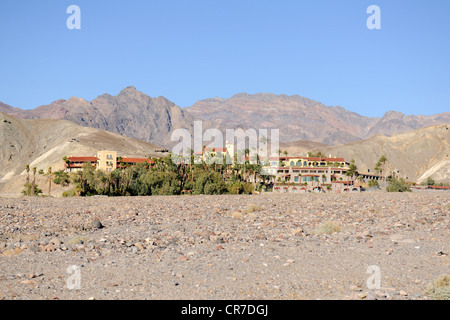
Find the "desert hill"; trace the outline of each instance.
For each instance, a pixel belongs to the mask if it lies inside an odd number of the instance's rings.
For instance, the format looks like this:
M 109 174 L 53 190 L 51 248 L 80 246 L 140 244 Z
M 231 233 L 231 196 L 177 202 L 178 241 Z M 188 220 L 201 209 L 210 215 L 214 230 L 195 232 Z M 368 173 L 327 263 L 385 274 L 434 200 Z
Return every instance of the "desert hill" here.
M 0 151 L 0 194 L 20 193 L 24 182 L 25 167 L 28 163 L 31 168 L 35 166 L 39 172 L 40 168 L 45 171 L 50 167 L 55 171 L 63 168 L 62 157 L 79 155 L 94 156 L 98 150 L 117 150 L 119 156 L 142 157 L 163 155 L 154 151 L 161 147 L 139 140 L 126 137 L 114 133 L 92 128 L 83 127 L 67 120 L 37 119 L 18 119 L 0 112 L 0 139 L 2 147 Z
M 312 141 L 298 140 L 297 141 L 287 142 L 280 142 L 279 144 L 279 148 L 282 153 L 286 150 L 291 155 L 300 155 L 305 156 L 307 152 L 317 149 L 322 149 L 326 147 L 328 147 L 328 145 L 321 143 Z M 270 148 L 267 149 L 270 150 Z

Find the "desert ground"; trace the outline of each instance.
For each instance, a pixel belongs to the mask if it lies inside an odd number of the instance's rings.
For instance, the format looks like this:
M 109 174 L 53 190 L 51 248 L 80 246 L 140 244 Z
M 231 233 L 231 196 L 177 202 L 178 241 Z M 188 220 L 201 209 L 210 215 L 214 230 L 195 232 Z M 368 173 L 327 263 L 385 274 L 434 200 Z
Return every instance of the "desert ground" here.
M 284 299 L 364 299 L 371 300 L 394 299 L 434 299 L 427 289 L 434 280 L 450 272 L 449 262 L 450 242 L 450 193 L 440 192 L 406 193 L 378 193 L 345 194 L 279 194 L 204 196 L 166 196 L 110 198 L 104 197 L 72 198 L 0 198 L 0 299 L 177 299 L 198 300 L 203 299 Z

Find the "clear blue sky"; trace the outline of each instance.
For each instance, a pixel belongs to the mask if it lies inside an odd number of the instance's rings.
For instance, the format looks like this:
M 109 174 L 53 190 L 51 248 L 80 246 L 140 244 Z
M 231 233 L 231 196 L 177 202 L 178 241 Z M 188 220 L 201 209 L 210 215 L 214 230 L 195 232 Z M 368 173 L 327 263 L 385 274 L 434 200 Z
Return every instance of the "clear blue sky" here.
M 386 111 L 395 110 L 408 114 L 432 114 L 450 111 L 450 1 L 446 0 L 369 0 L 266 1 L 262 0 L 135 0 L 129 1 L 79 0 L 45 0 L 41 1 L 1 0 L 0 5 L 0 101 L 13 106 L 28 109 L 75 96 L 91 100 L 104 93 L 115 95 L 130 84 L 152 97 L 163 96 L 184 108 L 201 99 L 217 97 L 227 98 L 239 92 L 255 93 L 262 92 L 304 96 L 332 106 L 338 105 L 367 116 L 382 116 Z M 381 7 L 381 30 L 368 30 L 366 8 L 373 3 Z M 81 30 L 68 30 L 66 8 L 73 3 L 81 8 Z

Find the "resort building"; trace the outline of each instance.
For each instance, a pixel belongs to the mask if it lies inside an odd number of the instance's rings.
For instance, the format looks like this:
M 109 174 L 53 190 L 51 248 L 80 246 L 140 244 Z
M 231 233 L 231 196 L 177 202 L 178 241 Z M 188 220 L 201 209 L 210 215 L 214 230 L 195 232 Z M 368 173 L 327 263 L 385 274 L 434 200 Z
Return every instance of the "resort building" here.
M 89 163 L 95 167 L 97 167 L 97 164 L 99 159 L 96 157 L 74 157 L 70 156 L 72 157 L 68 157 L 65 163 L 65 171 L 68 172 L 74 172 L 81 171 L 83 167 L 86 163 Z
M 115 151 L 103 150 L 97 152 L 98 163 L 97 168 L 99 170 L 106 171 L 104 172 L 109 172 L 114 171 L 117 167 L 117 152 Z
M 261 174 L 265 176 L 273 183 L 273 192 L 337 192 L 360 191 L 362 184 L 372 179 L 379 180 L 380 176 L 368 174 L 360 174 L 356 171 L 352 176 L 347 174 L 350 163 L 343 158 L 329 157 L 272 157 L 268 159 L 268 165 L 262 167 Z
M 97 152 L 97 157 L 74 157 L 72 156 L 68 157 L 65 163 L 65 172 L 72 172 L 81 171 L 85 164 L 89 163 L 97 169 L 95 170 L 101 170 L 108 173 L 113 171 L 118 168 L 122 169 L 141 163 L 147 163 L 150 167 L 155 162 L 151 159 L 145 158 L 138 158 L 118 157 L 116 151 L 102 150 Z

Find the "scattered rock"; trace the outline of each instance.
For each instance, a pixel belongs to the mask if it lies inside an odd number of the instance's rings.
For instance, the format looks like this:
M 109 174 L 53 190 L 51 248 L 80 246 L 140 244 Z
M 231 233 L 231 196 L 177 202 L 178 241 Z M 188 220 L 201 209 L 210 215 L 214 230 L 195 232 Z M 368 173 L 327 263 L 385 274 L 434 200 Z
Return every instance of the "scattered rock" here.
M 214 243 L 219 244 L 224 243 L 224 238 L 220 236 L 211 235 L 209 238 L 211 242 L 212 241 Z
M 190 259 L 188 257 L 183 255 L 183 256 L 178 257 L 178 261 L 182 262 L 183 261 L 187 261 Z
M 358 292 L 362 291 L 362 287 L 361 286 L 351 285 L 349 288 L 351 291 Z
M 47 244 L 48 245 L 42 247 L 42 251 L 45 252 L 54 252 L 56 250 L 52 243 L 51 243 Z
M 293 235 L 299 236 L 303 235 L 304 231 L 303 228 L 298 228 L 294 229 L 291 231 Z
M 92 228 L 96 229 L 100 229 L 104 227 L 101 222 L 97 219 L 96 219 L 92 222 L 91 226 L 92 224 Z

